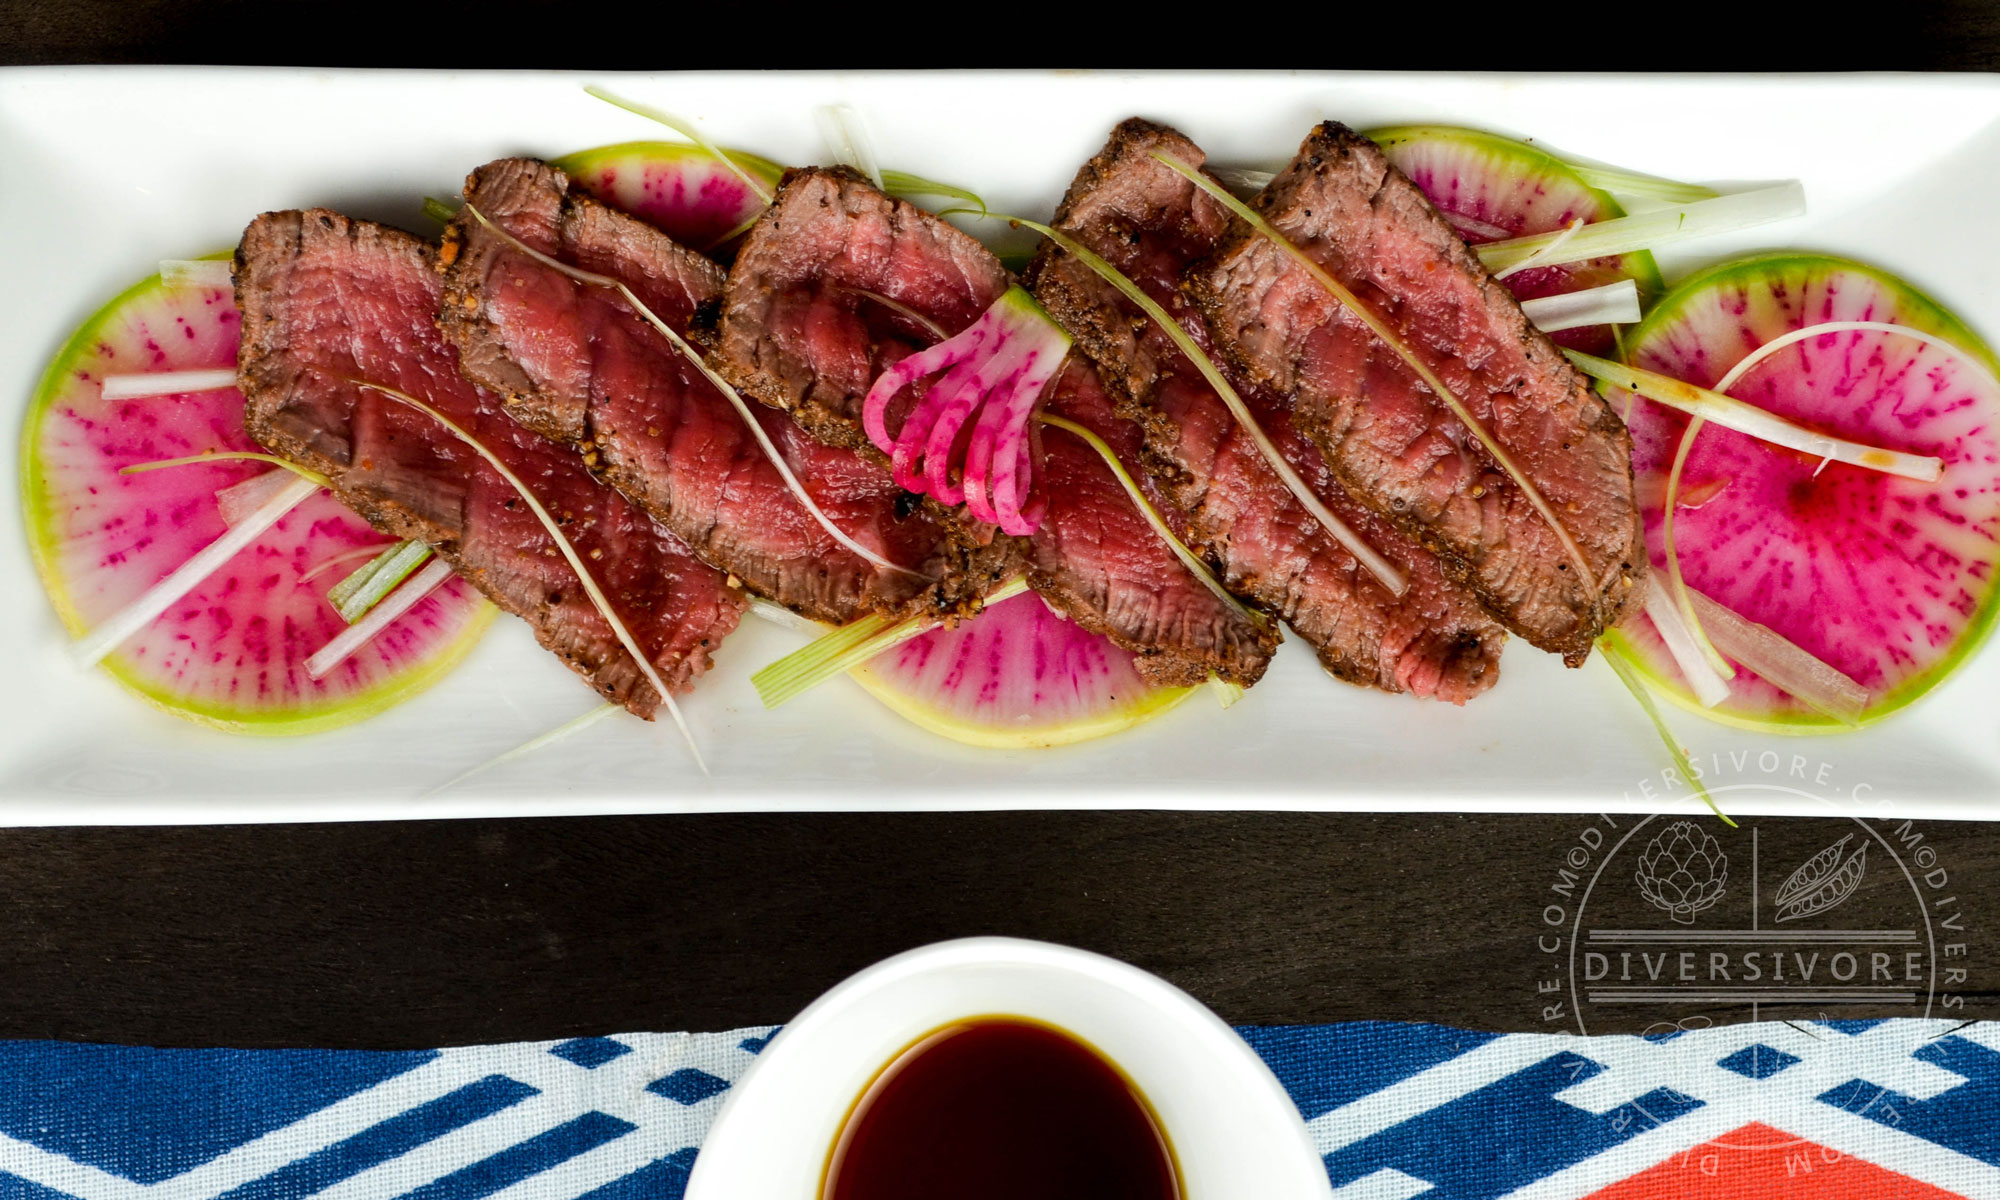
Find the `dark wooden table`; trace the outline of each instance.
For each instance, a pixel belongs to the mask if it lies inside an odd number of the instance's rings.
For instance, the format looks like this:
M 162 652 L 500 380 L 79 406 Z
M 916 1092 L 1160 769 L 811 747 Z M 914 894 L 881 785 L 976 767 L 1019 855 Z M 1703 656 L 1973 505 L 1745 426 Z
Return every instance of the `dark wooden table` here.
M 1543 914 L 1583 818 L 1223 813 L 710 816 L 216 828 L 0 830 L 0 1035 L 170 1044 L 412 1046 L 646 1029 L 705 1029 L 784 1021 L 820 990 L 879 957 L 932 940 L 982 932 L 1045 938 L 1109 952 L 1166 975 L 1238 1023 L 1379 1018 L 1444 1021 L 1485 1028 L 1547 1029 Z M 668 48 L 726 46 L 732 65 L 842 68 L 964 59 L 966 37 L 836 6 L 837 28 L 797 19 L 751 31 L 749 7 L 533 5 L 540 13 L 459 0 L 392 6 L 373 0 L 329 10 L 227 0 L 0 0 L 0 64 L 104 62 L 652 69 L 713 65 Z M 1279 9 L 1244 24 L 1222 62 L 1190 63 L 1189 31 L 1126 10 L 1099 22 L 1080 9 L 986 13 L 996 65 L 1105 60 L 1136 66 L 1565 70 L 1992 70 L 2000 67 L 2000 4 L 1911 4 L 1837 21 L 1787 4 L 1679 4 L 1631 9 L 1485 8 L 1492 23 L 1415 21 L 1402 5 L 1309 22 L 1311 36 L 1292 36 Z M 2000 1017 L 2000 876 L 2000 826 L 1927 824 L 1922 831 L 1950 870 L 1968 941 L 1960 1018 Z M 1833 820 L 1761 823 L 1766 839 L 1816 849 L 1854 827 Z

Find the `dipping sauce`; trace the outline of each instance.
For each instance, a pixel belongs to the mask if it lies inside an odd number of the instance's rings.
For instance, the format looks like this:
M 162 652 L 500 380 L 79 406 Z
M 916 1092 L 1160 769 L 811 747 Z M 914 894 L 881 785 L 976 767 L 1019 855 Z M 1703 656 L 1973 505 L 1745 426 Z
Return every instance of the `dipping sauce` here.
M 824 1200 L 1182 1200 L 1170 1145 L 1144 1097 L 1116 1067 L 1086 1043 L 1056 1028 L 1015 1017 L 980 1017 L 941 1028 L 922 1038 L 893 1059 L 857 1101 L 833 1149 L 822 1190 Z

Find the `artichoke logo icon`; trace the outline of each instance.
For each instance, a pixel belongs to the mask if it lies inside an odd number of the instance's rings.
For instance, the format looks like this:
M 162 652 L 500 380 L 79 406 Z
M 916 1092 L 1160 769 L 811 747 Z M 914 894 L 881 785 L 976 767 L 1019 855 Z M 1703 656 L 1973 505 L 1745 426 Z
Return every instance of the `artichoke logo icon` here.
M 1696 914 L 1714 905 L 1720 899 L 1727 876 L 1727 857 L 1713 837 L 1690 821 L 1677 821 L 1652 839 L 1639 859 L 1634 877 L 1641 894 L 1652 904 L 1664 910 L 1679 924 L 1692 924 Z

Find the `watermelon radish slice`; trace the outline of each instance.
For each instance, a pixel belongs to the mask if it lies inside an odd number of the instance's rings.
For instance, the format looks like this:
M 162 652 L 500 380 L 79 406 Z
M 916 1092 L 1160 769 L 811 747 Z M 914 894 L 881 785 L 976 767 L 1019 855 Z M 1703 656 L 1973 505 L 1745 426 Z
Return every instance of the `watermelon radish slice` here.
M 1590 187 L 1564 162 L 1532 146 L 1481 131 L 1445 126 L 1400 126 L 1369 132 L 1390 160 L 1415 183 L 1470 244 L 1477 245 L 1521 236 L 1561 231 L 1580 218 L 1585 225 L 1626 215 L 1610 194 Z M 1517 299 L 1527 300 L 1569 293 L 1631 279 L 1637 284 L 1644 301 L 1664 290 L 1652 254 L 1642 251 L 1553 267 L 1530 267 L 1505 277 L 1504 282 Z M 1599 324 L 1550 334 L 1557 344 L 1600 355 L 1616 350 L 1616 328 Z
M 125 467 L 191 455 L 256 451 L 243 428 L 243 398 L 233 389 L 117 401 L 103 400 L 99 382 L 108 375 L 234 367 L 240 322 L 229 290 L 215 287 L 167 288 L 152 276 L 119 296 L 83 325 L 54 358 L 33 400 L 24 438 L 24 506 L 33 557 L 58 615 L 71 634 L 83 634 L 120 610 L 225 532 L 217 493 L 272 469 L 264 463 L 225 460 L 122 475 Z M 307 677 L 305 660 L 348 626 L 326 599 L 328 580 L 305 577 L 327 561 L 386 542 L 329 494 L 306 500 L 103 661 L 118 682 L 163 709 L 207 725 L 250 734 L 296 734 L 334 727 L 369 716 L 423 689 L 459 661 L 491 620 L 493 609 L 466 584 L 454 579 L 425 599 L 318 682 Z
M 766 202 L 736 172 L 697 145 L 654 141 L 625 143 L 576 152 L 552 162 L 589 193 L 606 204 L 655 225 L 679 243 L 707 252 L 736 236 L 766 208 Z M 763 158 L 738 151 L 724 151 L 736 165 L 774 189 L 784 168 Z
M 952 628 L 938 628 L 896 646 L 850 672 L 852 677 L 891 710 L 922 728 L 960 742 L 994 748 L 1042 748 L 1085 741 L 1133 727 L 1174 707 L 1197 689 L 1153 686 L 1138 673 L 1134 655 L 1054 614 L 1036 593 L 1026 592 L 987 606 L 979 615 Z
M 1698 274 L 1665 297 L 1629 338 L 1632 364 L 1709 387 L 1752 350 L 1791 331 L 1830 321 L 1869 321 L 1909 326 L 1946 340 L 1958 353 L 1890 332 L 1849 331 L 1808 338 L 1755 365 L 1728 391 L 1735 397 L 1828 434 L 1944 460 L 1943 478 L 1930 484 L 1840 463 L 1828 464 L 1712 424 L 1702 428 L 1685 465 L 1674 523 L 1679 561 L 1690 588 L 1750 622 L 1763 625 L 1867 688 L 1870 698 L 1858 721 L 1874 721 L 1924 695 L 1970 655 L 1995 622 L 2000 534 L 2000 361 L 1962 322 L 1910 285 L 1878 270 L 1826 255 L 1772 254 L 1724 264 Z M 1744 669 L 1737 672 L 1728 698 L 1709 711 L 1697 708 L 1652 629 L 1637 622 L 1614 633 L 1612 645 L 1676 702 L 1731 725 L 1778 732 L 1829 732 L 1849 728 Z M 1664 485 L 1688 418 L 1662 405 L 1635 399 L 1629 417 L 1650 550 L 1661 563 Z

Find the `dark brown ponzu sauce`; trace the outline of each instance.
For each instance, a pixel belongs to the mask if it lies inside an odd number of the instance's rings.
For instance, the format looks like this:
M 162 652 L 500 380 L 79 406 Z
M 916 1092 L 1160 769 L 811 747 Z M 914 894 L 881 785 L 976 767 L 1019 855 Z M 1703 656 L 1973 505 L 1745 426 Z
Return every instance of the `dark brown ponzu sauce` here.
M 878 1076 L 851 1112 L 829 1161 L 822 1200 L 1120 1200 L 1180 1200 L 1181 1193 L 1170 1147 L 1146 1101 L 1121 1072 L 1094 1049 L 1061 1030 L 1019 1018 L 975 1018 L 934 1031 L 901 1053 Z

